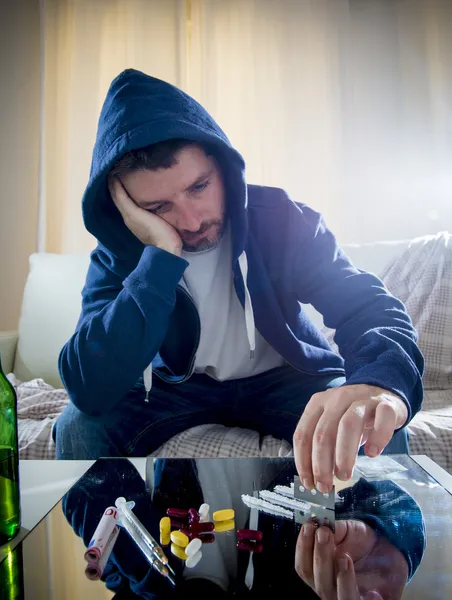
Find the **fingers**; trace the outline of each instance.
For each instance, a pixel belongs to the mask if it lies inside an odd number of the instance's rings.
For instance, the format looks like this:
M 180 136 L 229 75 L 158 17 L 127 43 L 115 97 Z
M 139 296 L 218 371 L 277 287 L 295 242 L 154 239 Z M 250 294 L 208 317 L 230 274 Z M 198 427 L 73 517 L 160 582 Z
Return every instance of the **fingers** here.
M 334 540 L 333 535 L 329 528 L 324 526 L 318 528 L 315 523 L 309 521 L 303 525 L 297 541 L 295 557 L 295 569 L 298 575 L 324 600 L 336 600 L 336 595 L 334 556 Z
M 363 436 L 365 424 L 369 419 L 370 414 L 374 409 L 373 405 L 367 404 L 361 402 L 354 402 L 346 411 L 342 417 L 339 424 L 335 451 L 336 455 L 337 477 L 342 480 L 348 480 L 351 476 L 359 449 L 362 436 Z
M 302 482 L 305 488 L 310 489 L 314 488 L 314 482 L 312 458 L 312 451 L 313 433 L 316 429 L 317 424 L 324 410 L 322 405 L 310 404 L 309 402 L 299 421 L 293 437 L 294 455 L 297 471 Z M 314 395 L 310 402 L 317 396 Z
M 297 425 L 293 438 L 294 454 L 297 470 L 305 488 L 310 490 L 315 487 L 322 493 L 331 492 L 334 472 L 339 479 L 346 481 L 351 478 L 360 446 L 365 444 L 367 456 L 377 456 L 389 442 L 399 421 L 403 419 L 405 406 L 402 400 L 393 395 L 384 393 L 378 388 L 363 385 L 345 386 L 313 395 Z M 372 446 L 376 447 L 372 453 Z
M 370 457 L 374 457 L 380 454 L 380 453 L 390 441 L 396 427 L 397 415 L 394 407 L 390 402 L 383 400 L 379 400 L 375 412 L 374 427 L 370 434 L 365 447 L 366 454 Z
M 312 468 L 316 488 L 323 493 L 331 491 L 333 483 L 333 476 L 335 461 L 336 439 L 342 411 L 339 406 L 336 410 L 325 411 L 320 418 L 314 433 L 312 447 Z
M 335 552 L 335 542 L 333 533 L 326 527 L 317 528 L 313 522 L 308 522 L 303 525 L 297 541 L 295 559 L 295 568 L 297 573 L 317 594 L 323 600 L 361 600 L 352 559 L 348 554 Z M 376 592 L 368 592 L 363 600 L 382 600 L 381 596 Z
M 294 455 L 298 473 L 305 487 L 309 489 L 315 487 L 323 493 L 330 492 L 332 488 L 337 444 L 337 436 L 340 422 L 350 405 L 350 391 L 343 388 L 319 393 L 312 396 L 297 426 L 294 436 Z M 338 473 L 338 477 L 342 479 L 349 479 L 356 459 L 357 450 L 346 455 L 347 464 L 351 465 L 345 473 Z M 356 429 L 355 436 L 357 447 L 362 434 L 364 423 L 364 419 L 358 419 L 358 425 L 352 424 Z M 346 439 L 351 432 L 347 431 Z
M 334 542 L 336 546 L 342 543 L 347 535 L 348 531 L 348 521 L 340 519 L 335 521 L 334 536 Z
M 135 213 L 140 211 L 139 207 L 136 205 L 127 193 L 120 180 L 116 177 L 108 177 L 108 186 L 112 199 L 125 221 L 129 220 Z
M 342 554 L 337 556 L 336 560 L 337 570 L 337 600 L 361 600 L 361 598 L 357 585 L 353 562 L 348 554 Z
M 313 559 L 316 526 L 313 522 L 307 522 L 302 527 L 297 540 L 295 558 L 295 569 L 297 573 L 310 587 L 314 587 Z
M 334 559 L 334 541 L 332 532 L 326 527 L 319 527 L 316 533 L 316 538 L 314 548 L 313 570 L 314 576 L 314 588 L 317 594 L 324 600 L 336 600 L 336 594 L 335 572 Z

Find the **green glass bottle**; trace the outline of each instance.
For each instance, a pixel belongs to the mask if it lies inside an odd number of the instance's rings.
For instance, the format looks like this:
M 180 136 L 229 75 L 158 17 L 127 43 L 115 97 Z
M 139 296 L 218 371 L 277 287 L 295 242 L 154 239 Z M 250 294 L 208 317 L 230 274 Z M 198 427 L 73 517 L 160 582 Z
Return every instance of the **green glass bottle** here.
M 0 600 L 24 600 L 23 561 L 22 548 L 20 543 L 14 550 L 10 550 L 0 564 Z
M 20 506 L 19 479 L 18 444 L 17 425 L 17 400 L 14 388 L 10 383 L 4 373 L 0 362 L 0 544 L 5 543 L 11 539 L 19 532 L 21 523 Z

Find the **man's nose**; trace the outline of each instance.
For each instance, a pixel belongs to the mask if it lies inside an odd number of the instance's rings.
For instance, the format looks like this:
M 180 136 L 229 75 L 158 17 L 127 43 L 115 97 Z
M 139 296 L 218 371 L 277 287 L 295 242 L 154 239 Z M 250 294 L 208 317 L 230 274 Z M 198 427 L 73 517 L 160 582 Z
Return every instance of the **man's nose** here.
M 180 210 L 178 228 L 180 231 L 187 230 L 185 231 L 196 232 L 200 228 L 202 221 L 201 217 L 196 210 L 190 207 L 185 207 Z

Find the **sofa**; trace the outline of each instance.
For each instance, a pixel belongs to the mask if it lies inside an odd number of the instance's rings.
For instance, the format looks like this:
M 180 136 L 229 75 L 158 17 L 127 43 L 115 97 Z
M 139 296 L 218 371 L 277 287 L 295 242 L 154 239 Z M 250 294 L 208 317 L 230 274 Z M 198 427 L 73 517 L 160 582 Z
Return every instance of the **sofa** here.
M 73 333 L 80 313 L 81 293 L 89 262 L 89 254 L 70 254 L 64 255 L 37 253 L 29 257 L 30 269 L 24 291 L 18 331 L 0 332 L 0 353 L 4 370 L 16 386 L 20 402 L 21 385 L 28 385 L 28 398 L 31 384 L 49 391 L 58 391 L 59 399 L 65 397 L 57 366 L 58 355 L 63 345 Z M 414 454 L 426 454 L 452 473 L 452 393 L 446 389 L 441 391 L 439 405 L 437 400 L 430 406 L 426 397 L 422 410 L 409 425 L 410 451 Z M 405 240 L 390 242 L 379 242 L 344 246 L 344 249 L 356 266 L 379 275 L 384 280 L 390 266 L 396 264 L 404 268 L 408 264 L 406 257 L 411 247 L 427 247 L 426 242 L 433 244 L 435 236 L 426 236 L 415 240 Z M 262 447 L 262 442 L 257 435 L 256 442 L 260 446 L 256 454 L 270 453 L 283 454 L 289 449 L 282 441 Z M 319 328 L 323 328 L 322 317 L 308 304 L 305 309 L 312 320 Z M 452 249 L 449 234 L 437 234 L 446 236 L 446 249 L 450 256 Z M 50 418 L 41 412 L 34 413 L 41 419 L 46 418 L 50 426 L 56 415 Z M 450 357 L 450 370 L 452 375 L 452 358 L 447 355 L 445 359 L 447 365 Z M 36 458 L 36 455 L 24 453 L 23 458 Z M 253 432 L 235 432 L 246 437 Z M 196 452 L 192 444 L 187 452 Z M 48 444 L 49 449 L 53 443 L 49 437 Z M 212 436 L 212 444 L 216 434 L 214 430 Z M 450 324 L 452 328 L 452 306 Z M 163 448 L 159 455 L 165 455 Z

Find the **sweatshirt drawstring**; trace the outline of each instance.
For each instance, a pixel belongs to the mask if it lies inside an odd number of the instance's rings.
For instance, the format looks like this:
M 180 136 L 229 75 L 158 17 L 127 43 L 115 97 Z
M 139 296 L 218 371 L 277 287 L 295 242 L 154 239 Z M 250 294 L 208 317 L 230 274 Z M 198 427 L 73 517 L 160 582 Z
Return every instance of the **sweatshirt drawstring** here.
M 244 284 L 245 298 L 245 317 L 246 329 L 250 350 L 250 359 L 254 359 L 256 341 L 255 343 L 255 329 L 254 314 L 250 294 L 247 285 L 248 263 L 245 251 L 243 251 L 239 257 L 238 261 Z
M 255 329 L 254 314 L 250 294 L 247 285 L 248 263 L 246 254 L 244 250 L 238 259 L 239 266 L 244 283 L 245 301 L 245 318 L 246 330 L 250 351 L 250 359 L 254 359 L 256 342 L 255 337 Z M 152 388 L 152 361 L 144 371 L 143 375 L 145 390 L 146 392 L 145 401 L 149 403 L 149 394 Z
M 149 394 L 152 388 L 152 361 L 144 371 L 143 374 L 144 384 L 146 392 L 145 401 L 149 403 Z

